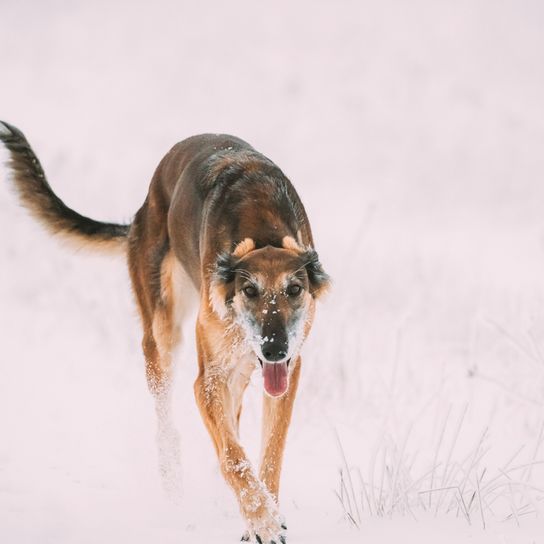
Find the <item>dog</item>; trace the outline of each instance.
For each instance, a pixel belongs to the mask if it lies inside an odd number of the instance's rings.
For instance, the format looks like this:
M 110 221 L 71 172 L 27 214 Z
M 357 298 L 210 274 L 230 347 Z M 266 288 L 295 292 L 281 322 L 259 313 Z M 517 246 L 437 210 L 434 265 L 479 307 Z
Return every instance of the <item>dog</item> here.
M 323 269 L 314 247 L 310 225 L 303 205 L 291 182 L 275 164 L 243 140 L 229 135 L 207 134 L 190 137 L 175 145 L 160 162 L 153 176 L 145 202 L 128 225 L 99 222 L 83 216 L 66 206 L 49 185 L 39 161 L 21 130 L 0 121 L 0 138 L 10 153 L 10 175 L 24 207 L 51 232 L 75 244 L 100 250 L 126 253 L 132 286 L 143 326 L 143 349 L 148 387 L 154 397 L 158 419 L 161 473 L 167 481 L 178 464 L 178 442 L 171 416 L 172 352 L 180 341 L 180 322 L 186 313 L 191 290 L 196 291 L 199 301 L 196 334 L 199 371 L 194 387 L 196 401 L 215 448 L 223 476 L 237 498 L 247 529 L 243 539 L 264 543 L 285 543 L 285 526 L 278 512 L 278 495 L 283 454 L 301 369 L 300 349 L 311 328 L 317 299 L 328 290 L 330 279 Z M 243 395 L 253 370 L 261 366 L 264 380 L 262 447 L 259 470 L 255 472 L 239 441 L 239 425 Z

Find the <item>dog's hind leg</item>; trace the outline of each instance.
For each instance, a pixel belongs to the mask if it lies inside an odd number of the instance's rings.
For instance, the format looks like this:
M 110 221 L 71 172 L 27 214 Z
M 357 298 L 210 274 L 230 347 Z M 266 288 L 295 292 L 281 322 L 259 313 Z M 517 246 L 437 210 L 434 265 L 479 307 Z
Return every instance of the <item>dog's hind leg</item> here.
M 181 473 L 179 435 L 173 421 L 171 406 L 171 399 L 173 375 L 173 353 L 181 338 L 180 321 L 184 310 L 179 292 L 183 287 L 186 279 L 179 263 L 174 255 L 166 246 L 142 249 L 141 244 L 135 243 L 129 250 L 130 271 L 134 289 L 143 324 L 143 339 L 142 344 L 145 360 L 146 376 L 149 389 L 155 400 L 157 419 L 157 439 L 160 471 L 164 488 L 173 499 L 180 498 L 181 488 Z
M 178 292 L 180 286 L 176 267 L 180 266 L 172 252 L 168 252 L 163 261 L 161 267 L 161 296 L 153 315 L 151 331 L 151 341 L 149 335 L 143 340 L 151 345 L 151 350 L 144 348 L 146 359 L 146 373 L 149 388 L 155 397 L 157 417 L 157 438 L 159 458 L 159 468 L 165 489 L 169 495 L 176 499 L 180 497 L 181 489 L 180 438 L 172 417 L 172 400 L 173 366 L 172 361 L 175 350 L 181 339 L 181 301 Z M 153 343 L 157 347 L 153 350 Z

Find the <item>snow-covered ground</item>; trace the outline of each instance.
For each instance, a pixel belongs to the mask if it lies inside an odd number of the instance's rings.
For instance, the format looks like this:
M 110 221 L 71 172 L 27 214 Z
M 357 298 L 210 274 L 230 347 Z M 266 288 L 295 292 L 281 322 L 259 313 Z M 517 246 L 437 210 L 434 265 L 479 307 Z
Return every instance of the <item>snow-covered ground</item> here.
M 174 142 L 199 132 L 228 132 L 241 136 L 276 161 L 293 181 L 308 209 L 321 259 L 336 282 L 333 292 L 319 309 L 314 331 L 306 346 L 302 383 L 288 442 L 280 496 L 292 544 L 331 542 L 460 542 L 512 544 L 544 542 L 544 446 L 544 192 L 544 4 L 536 1 L 279 1 L 265 5 L 254 2 L 88 2 L 3 0 L 0 4 L 0 116 L 26 132 L 59 195 L 79 212 L 104 220 L 128 220 L 143 201 L 155 165 Z M 2 170 L 0 174 L 0 543 L 236 542 L 243 528 L 233 496 L 221 479 L 211 443 L 200 421 L 191 390 L 197 370 L 190 323 L 179 361 L 174 403 L 183 447 L 184 497 L 179 505 L 163 497 L 156 465 L 153 406 L 145 385 L 138 324 L 123 260 L 72 253 L 46 236 L 18 205 Z M 247 395 L 241 436 L 255 459 L 259 442 L 260 377 L 256 374 Z

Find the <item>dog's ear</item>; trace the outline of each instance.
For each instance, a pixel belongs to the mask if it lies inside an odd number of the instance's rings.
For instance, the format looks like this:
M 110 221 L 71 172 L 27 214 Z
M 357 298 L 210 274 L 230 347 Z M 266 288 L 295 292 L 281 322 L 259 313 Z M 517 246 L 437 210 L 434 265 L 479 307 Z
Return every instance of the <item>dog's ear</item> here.
M 234 296 L 234 288 L 235 270 L 237 259 L 234 255 L 227 252 L 224 252 L 219 254 L 212 268 L 211 274 L 210 289 L 209 296 L 211 305 L 213 309 L 221 319 L 225 319 L 228 313 L 228 308 Z
M 324 270 L 319 260 L 318 253 L 313 249 L 305 251 L 302 255 L 302 258 L 306 269 L 310 285 L 310 292 L 314 298 L 318 298 L 327 292 L 331 285 L 331 280 L 328 274 Z
M 213 273 L 214 273 L 215 279 L 225 283 L 231 283 L 235 278 L 235 269 L 237 260 L 234 254 L 230 254 L 227 252 L 223 252 L 218 255 Z

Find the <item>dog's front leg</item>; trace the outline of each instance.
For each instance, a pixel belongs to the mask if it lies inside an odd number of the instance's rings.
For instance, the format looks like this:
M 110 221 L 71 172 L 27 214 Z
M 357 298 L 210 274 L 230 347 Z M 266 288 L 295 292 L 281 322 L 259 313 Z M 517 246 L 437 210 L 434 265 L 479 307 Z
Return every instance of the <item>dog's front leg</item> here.
M 279 398 L 274 398 L 264 393 L 263 406 L 263 414 L 260 473 L 260 478 L 270 492 L 278 500 L 280 477 L 286 438 L 298 385 L 302 358 L 298 357 L 293 363 L 294 364 L 287 392 Z
M 197 326 L 197 340 L 199 354 L 200 372 L 195 384 L 195 395 L 201 414 L 215 446 L 223 476 L 236 495 L 242 514 L 246 521 L 249 534 L 257 540 L 267 544 L 271 542 L 281 543 L 285 541 L 275 498 L 256 475 L 237 437 L 237 410 L 229 386 L 233 373 L 238 371 L 235 365 L 229 365 L 227 361 L 210 357 L 210 353 L 203 330 Z

